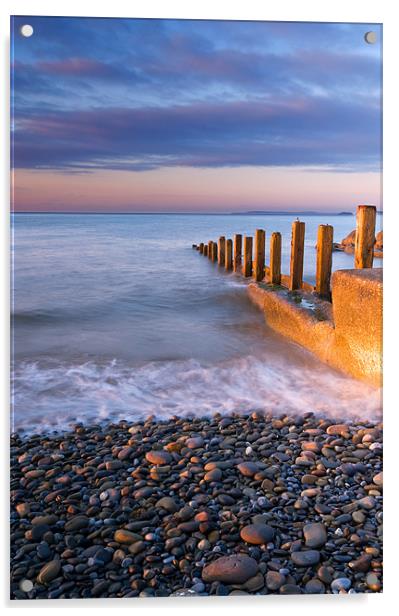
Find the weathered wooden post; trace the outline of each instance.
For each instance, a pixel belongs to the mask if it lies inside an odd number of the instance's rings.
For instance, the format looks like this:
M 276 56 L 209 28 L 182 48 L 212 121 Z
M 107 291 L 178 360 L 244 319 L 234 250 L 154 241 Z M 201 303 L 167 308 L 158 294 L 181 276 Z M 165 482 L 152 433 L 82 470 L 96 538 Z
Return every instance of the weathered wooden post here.
M 260 281 L 263 280 L 265 272 L 265 231 L 262 229 L 257 229 L 255 233 L 254 263 L 254 270 L 253 274 L 256 281 Z
M 298 220 L 293 222 L 292 227 L 291 247 L 290 268 L 289 290 L 294 290 L 302 288 L 303 276 L 304 241 L 305 235 L 305 223 Z
M 199 246 L 199 250 L 200 254 L 203 254 L 204 247 L 204 243 L 201 242 Z
M 208 256 L 208 246 L 206 243 L 203 248 L 203 254 L 204 256 Z
M 233 245 L 232 241 L 231 239 L 227 239 L 226 243 L 225 258 L 225 269 L 227 270 L 231 270 L 233 265 L 232 251 Z
M 281 233 L 277 232 L 273 232 L 271 236 L 270 247 L 270 283 L 276 285 L 281 285 Z
M 218 242 L 218 264 L 224 266 L 225 264 L 225 236 L 220 236 Z
M 366 268 L 372 268 L 375 237 L 376 213 L 376 207 L 368 205 L 360 205 L 357 207 L 356 224 L 355 249 L 355 268 L 359 269 Z
M 208 258 L 211 260 L 213 260 L 213 255 L 214 249 L 213 247 L 214 243 L 213 241 L 209 241 L 208 244 Z
M 241 266 L 242 246 L 242 236 L 241 234 L 237 234 L 235 235 L 234 235 L 233 258 L 233 268 L 234 272 L 235 272 L 239 271 Z
M 321 225 L 318 227 L 317 246 L 316 277 L 316 292 L 322 297 L 326 299 L 330 299 L 330 283 L 332 264 L 333 234 L 333 227 L 330 225 Z
M 212 242 L 213 244 L 213 260 L 216 264 L 217 263 L 218 257 L 218 247 L 217 242 Z
M 243 275 L 246 277 L 250 277 L 252 274 L 252 237 L 248 236 L 244 236 L 243 250 L 244 254 L 243 269 Z

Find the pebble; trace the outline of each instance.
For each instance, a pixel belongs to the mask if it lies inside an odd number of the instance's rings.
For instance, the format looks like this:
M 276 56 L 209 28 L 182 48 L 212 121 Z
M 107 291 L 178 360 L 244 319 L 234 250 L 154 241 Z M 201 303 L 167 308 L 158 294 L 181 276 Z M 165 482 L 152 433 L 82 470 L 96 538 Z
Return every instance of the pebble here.
M 204 582 L 212 582 L 217 581 L 229 584 L 242 584 L 251 578 L 255 576 L 258 571 L 258 564 L 254 559 L 244 554 L 234 554 L 227 556 L 223 556 L 205 566 L 202 572 L 202 578 Z
M 345 577 L 341 577 L 333 580 L 331 584 L 331 589 L 334 593 L 338 593 L 342 590 L 346 591 L 349 590 L 352 584 L 350 579 Z
M 335 435 L 344 436 L 347 434 L 349 434 L 349 430 L 347 425 L 345 424 L 334 424 L 336 425 L 331 425 L 327 428 L 326 433 L 329 435 Z
M 237 465 L 237 468 L 242 475 L 246 477 L 252 477 L 257 473 L 259 469 L 257 464 L 253 462 L 247 461 L 249 462 L 243 462 Z
M 382 430 L 370 422 L 334 424 L 310 412 L 298 418 L 287 415 L 276 417 L 258 412 L 241 415 L 202 417 L 174 417 L 157 422 L 154 417 L 134 423 L 122 422 L 93 426 L 80 424 L 68 433 L 11 437 L 11 597 L 17 599 L 165 596 L 183 593 L 187 596 L 249 594 L 313 594 L 379 592 L 381 588 L 382 556 Z M 26 594 L 21 587 L 25 579 L 35 584 Z
M 146 460 L 152 464 L 157 465 L 165 465 L 170 463 L 173 459 L 170 453 L 166 451 L 160 450 L 155 450 L 146 453 L 145 456 Z
M 375 508 L 376 504 L 376 499 L 372 496 L 366 496 L 358 500 L 358 505 L 363 508 L 367 510 L 371 510 Z
M 312 548 L 318 548 L 324 545 L 327 541 L 327 533 L 325 525 L 321 523 L 313 523 L 303 526 L 303 532 L 306 546 Z
M 297 551 L 291 553 L 291 558 L 294 564 L 299 565 L 297 566 L 305 567 L 313 565 L 318 564 L 320 559 L 320 553 L 315 550 L 308 550 L 306 551 Z
M 37 577 L 37 582 L 40 584 L 47 584 L 57 577 L 60 572 L 61 568 L 61 560 L 52 560 L 46 564 L 41 568 L 39 573 Z
M 200 436 L 196 437 L 194 437 L 187 439 L 186 443 L 185 443 L 188 448 L 193 449 L 202 448 L 204 445 L 204 439 Z
M 308 594 L 324 594 L 325 592 L 325 587 L 322 581 L 316 578 L 313 578 L 307 582 L 305 586 L 305 592 Z
M 166 511 L 170 513 L 174 513 L 178 510 L 178 506 L 174 499 L 170 497 L 166 496 L 159 499 L 156 503 L 156 507 L 165 509 Z
M 67 532 L 72 533 L 86 528 L 89 524 L 89 518 L 86 516 L 78 515 L 80 516 L 76 516 L 65 523 L 65 532 Z
M 207 472 L 204 477 L 204 480 L 208 482 L 219 482 L 222 478 L 222 472 L 218 467 Z
M 121 544 L 125 544 L 129 545 L 142 540 L 142 537 L 136 533 L 123 529 L 118 529 L 114 534 L 114 541 Z
M 375 573 L 371 572 L 367 574 L 366 579 L 366 583 L 369 589 L 375 592 L 379 592 L 380 591 L 382 586 L 380 581 L 378 577 Z
M 240 536 L 245 542 L 256 545 L 260 545 L 265 544 L 273 540 L 274 534 L 274 529 L 271 527 L 264 524 L 258 524 L 254 524 L 248 525 L 242 528 L 240 532 Z
M 266 575 L 266 585 L 269 590 L 274 591 L 279 590 L 280 587 L 285 583 L 286 577 L 280 573 L 275 571 L 268 571 Z

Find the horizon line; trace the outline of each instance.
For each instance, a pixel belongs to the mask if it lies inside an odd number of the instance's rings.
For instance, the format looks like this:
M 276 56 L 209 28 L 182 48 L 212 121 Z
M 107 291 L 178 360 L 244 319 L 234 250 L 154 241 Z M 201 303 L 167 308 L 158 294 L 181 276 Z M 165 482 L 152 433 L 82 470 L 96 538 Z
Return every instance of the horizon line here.
M 19 214 L 42 214 L 71 215 L 224 215 L 228 216 L 247 215 L 293 215 L 297 214 L 312 215 L 356 215 L 356 207 L 353 211 L 343 210 L 284 210 L 280 211 L 276 210 L 254 210 L 231 212 L 233 211 L 197 211 L 193 212 L 181 211 L 137 211 L 119 211 L 115 212 L 111 211 L 73 211 L 69 210 L 65 211 L 45 210 L 30 210 L 10 211 L 10 215 Z M 378 215 L 383 213 L 383 209 L 377 209 Z

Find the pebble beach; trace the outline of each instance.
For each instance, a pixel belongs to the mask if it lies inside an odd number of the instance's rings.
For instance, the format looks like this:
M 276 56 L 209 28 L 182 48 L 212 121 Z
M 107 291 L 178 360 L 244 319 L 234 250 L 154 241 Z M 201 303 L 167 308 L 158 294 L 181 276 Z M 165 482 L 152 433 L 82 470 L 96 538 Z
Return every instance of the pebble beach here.
M 85 426 L 79 423 L 69 433 L 11 436 L 11 599 L 143 597 L 230 595 L 373 593 L 382 591 L 382 424 L 346 422 L 322 418 L 310 413 L 300 416 L 254 414 L 215 416 L 206 418 L 172 418 L 160 422 L 151 416 L 145 421 Z

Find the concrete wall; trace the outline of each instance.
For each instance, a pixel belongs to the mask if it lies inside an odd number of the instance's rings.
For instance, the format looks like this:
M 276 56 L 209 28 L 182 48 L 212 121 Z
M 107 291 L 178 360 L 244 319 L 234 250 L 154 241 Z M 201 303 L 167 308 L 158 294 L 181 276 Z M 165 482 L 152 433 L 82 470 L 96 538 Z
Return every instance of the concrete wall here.
M 362 379 L 374 385 L 381 385 L 382 361 L 382 269 L 340 270 L 332 275 L 332 305 L 316 297 L 312 294 L 300 293 L 291 294 L 285 289 L 273 287 L 264 283 L 251 283 L 248 288 L 249 296 L 264 312 L 267 324 L 273 329 L 311 351 L 323 361 L 351 376 Z
M 332 280 L 332 291 L 333 319 L 335 331 L 335 339 L 331 362 L 337 367 L 359 378 L 363 378 L 381 386 L 382 372 L 382 313 L 383 291 L 382 268 L 356 270 L 340 270 L 333 273 Z

